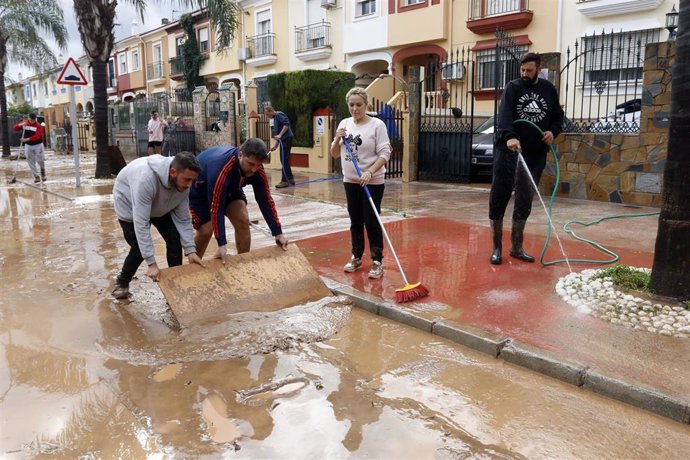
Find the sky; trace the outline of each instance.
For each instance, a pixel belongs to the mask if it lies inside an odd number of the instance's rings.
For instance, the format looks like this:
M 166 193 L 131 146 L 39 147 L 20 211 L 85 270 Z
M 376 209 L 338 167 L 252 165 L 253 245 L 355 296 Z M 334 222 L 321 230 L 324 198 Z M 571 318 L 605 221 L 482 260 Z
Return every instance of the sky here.
M 126 0 L 118 0 L 116 11 L 115 40 L 118 41 L 131 35 L 131 29 L 132 21 L 136 20 L 139 25 L 139 30 L 143 32 L 153 29 L 161 25 L 161 18 L 179 19 L 179 15 L 191 9 L 180 6 L 178 0 L 147 0 L 147 7 L 144 21 L 137 15 L 131 3 Z M 77 58 L 84 54 L 80 38 L 73 6 L 73 0 L 59 0 L 64 12 L 65 24 L 69 35 L 67 50 L 62 51 L 55 47 L 53 51 L 57 57 L 61 52 L 63 56 L 63 63 L 70 57 Z M 19 72 L 25 78 L 34 74 L 33 70 L 20 67 L 9 62 L 7 75 L 14 81 L 18 80 Z M 54 41 L 45 37 L 50 44 Z

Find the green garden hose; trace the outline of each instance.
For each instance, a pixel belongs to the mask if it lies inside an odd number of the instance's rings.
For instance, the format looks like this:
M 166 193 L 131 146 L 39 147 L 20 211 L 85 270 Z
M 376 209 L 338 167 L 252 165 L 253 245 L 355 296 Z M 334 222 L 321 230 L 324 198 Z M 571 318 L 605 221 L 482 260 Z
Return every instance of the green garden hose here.
M 612 257 L 606 260 L 574 259 L 564 259 L 549 261 L 545 261 L 545 256 L 551 237 L 551 218 L 553 205 L 560 180 L 560 171 L 559 160 L 556 153 L 555 147 L 551 144 L 550 149 L 556 168 L 556 178 L 549 202 L 548 209 L 548 219 L 546 239 L 540 257 L 540 263 L 544 266 L 548 266 L 563 263 L 574 262 L 598 264 L 611 264 L 617 262 L 620 258 L 617 254 L 596 242 L 577 235 L 574 230 L 568 228 L 572 223 L 586 227 L 600 223 L 609 220 L 625 218 L 644 217 L 659 215 L 659 212 L 627 214 L 621 214 L 606 216 L 593 221 L 587 222 L 576 220 L 570 220 L 563 225 L 563 230 L 577 240 L 586 243 Z M 526 123 L 537 129 L 539 133 L 543 136 L 544 132 L 534 123 L 528 120 L 522 119 L 518 119 L 513 123 Z

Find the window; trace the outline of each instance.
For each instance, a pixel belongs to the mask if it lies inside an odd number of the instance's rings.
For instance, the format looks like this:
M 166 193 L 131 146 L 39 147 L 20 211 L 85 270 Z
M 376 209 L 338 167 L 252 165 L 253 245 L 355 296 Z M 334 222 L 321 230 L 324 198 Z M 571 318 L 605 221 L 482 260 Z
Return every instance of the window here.
M 182 54 L 182 46 L 183 46 L 185 42 L 185 38 L 184 36 L 180 36 L 176 38 L 176 56 L 181 56 Z
M 267 77 L 258 77 L 253 79 L 257 87 L 257 91 L 256 95 L 258 104 L 259 112 L 263 113 L 263 107 L 270 104 L 270 99 L 268 95 L 268 86 Z
M 584 76 L 585 83 L 592 83 L 604 81 L 637 80 L 642 78 L 645 47 L 646 43 L 653 43 L 659 41 L 660 29 L 649 29 L 645 30 L 596 35 L 582 38 L 582 44 L 581 65 L 585 71 Z
M 478 51 L 476 54 L 478 65 L 478 84 L 479 88 L 485 89 L 498 87 L 503 88 L 508 81 L 519 78 L 520 74 L 520 66 L 519 59 L 515 59 L 510 56 L 508 52 L 500 52 L 500 60 L 496 63 L 496 50 L 493 48 L 486 50 Z M 522 45 L 511 50 L 512 54 L 519 57 L 528 51 L 527 45 Z M 498 75 L 498 81 L 495 80 Z
M 257 28 L 257 37 L 255 50 L 256 52 L 256 56 L 261 56 L 268 55 L 273 53 L 272 44 L 273 44 L 270 36 L 271 32 L 271 10 L 264 10 L 256 13 Z
M 134 71 L 138 71 L 140 68 L 139 50 L 138 49 L 131 51 L 131 70 Z
M 522 0 L 471 0 L 470 5 L 470 18 L 478 19 L 483 17 L 496 15 L 507 14 L 520 11 L 522 6 Z
M 407 6 L 423 3 L 427 0 L 403 0 L 403 6 Z
M 264 10 L 256 13 L 256 17 L 257 25 L 256 29 L 257 31 L 257 35 L 262 35 L 271 33 L 271 10 Z
M 116 86 L 116 81 L 115 72 L 114 59 L 111 58 L 108 62 L 108 87 L 113 88 L 117 87 Z
M 376 11 L 376 0 L 357 0 L 356 7 L 356 11 L 355 16 L 358 17 L 374 14 Z
M 49 93 L 48 88 L 48 83 L 46 82 L 42 83 L 44 84 L 44 96 L 48 96 Z
M 198 30 L 198 35 L 199 49 L 200 53 L 204 54 L 209 53 L 210 48 L 209 45 L 209 30 L 207 26 Z
M 36 97 L 37 93 L 36 88 L 36 84 L 34 84 L 36 83 L 32 84 L 32 96 L 35 97 Z
M 118 75 L 123 75 L 127 73 L 127 58 L 126 53 L 121 53 L 117 56 L 118 64 Z

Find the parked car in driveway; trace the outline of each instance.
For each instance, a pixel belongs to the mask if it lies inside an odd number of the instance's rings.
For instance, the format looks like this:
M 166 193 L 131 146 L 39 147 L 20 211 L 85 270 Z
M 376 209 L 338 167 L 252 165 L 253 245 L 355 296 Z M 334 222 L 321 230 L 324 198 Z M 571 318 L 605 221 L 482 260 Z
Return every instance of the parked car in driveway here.
M 472 177 L 476 177 L 485 176 L 490 177 L 492 173 L 494 142 L 494 117 L 492 116 L 474 130 L 472 141 L 471 166 L 470 170 Z M 564 118 L 563 127 L 563 132 L 572 132 L 573 122 L 567 118 Z
M 596 132 L 621 132 L 638 131 L 641 117 L 641 98 L 636 98 L 616 105 L 615 110 L 611 111 L 605 116 L 598 119 L 592 130 Z
M 494 117 L 491 117 L 474 130 L 472 138 L 472 142 L 471 165 L 470 169 L 472 177 L 483 176 L 491 176 L 492 172 L 494 141 Z

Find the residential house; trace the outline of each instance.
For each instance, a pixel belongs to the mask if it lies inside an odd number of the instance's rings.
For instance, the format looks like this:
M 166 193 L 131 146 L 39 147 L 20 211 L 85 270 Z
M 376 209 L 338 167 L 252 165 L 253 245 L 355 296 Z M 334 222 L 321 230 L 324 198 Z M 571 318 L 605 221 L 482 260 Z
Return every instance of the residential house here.
M 596 121 L 614 111 L 616 105 L 642 97 L 642 77 L 646 44 L 667 40 L 668 34 L 664 29 L 666 16 L 677 2 L 673 0 L 581 0 L 577 2 L 564 2 L 558 22 L 560 31 L 557 46 L 562 55 L 563 66 L 570 64 L 564 71 L 561 83 L 561 99 L 565 106 L 566 114 L 572 120 Z

